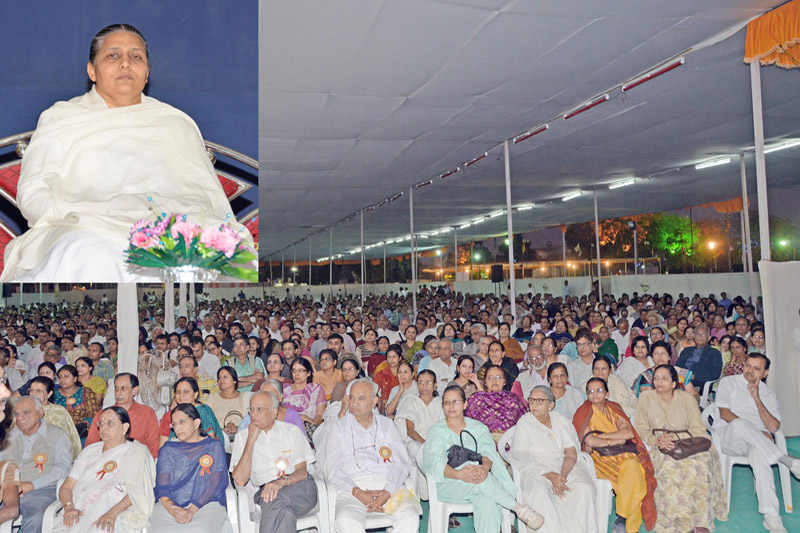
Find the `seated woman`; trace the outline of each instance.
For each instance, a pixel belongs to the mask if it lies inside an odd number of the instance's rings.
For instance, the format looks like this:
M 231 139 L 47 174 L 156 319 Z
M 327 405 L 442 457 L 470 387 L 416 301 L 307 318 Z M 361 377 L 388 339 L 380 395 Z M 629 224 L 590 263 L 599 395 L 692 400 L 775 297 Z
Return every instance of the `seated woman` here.
M 56 389 L 54 395 L 54 403 L 66 408 L 72 418 L 79 435 L 84 439 L 88 435 L 88 431 L 94 417 L 103 406 L 92 390 L 85 387 L 78 379 L 78 371 L 73 365 L 65 365 L 58 370 L 58 380 L 60 388 Z
M 79 357 L 76 361 L 74 365 L 78 372 L 78 379 L 83 385 L 85 387 L 93 391 L 102 406 L 102 401 L 107 391 L 107 384 L 103 378 L 91 374 L 94 368 L 94 362 L 88 357 Z
M 555 397 L 549 387 L 540 384 L 531 390 L 528 400 L 531 412 L 524 415 L 517 423 L 508 459 L 510 463 L 520 472 L 522 501 L 527 505 L 538 510 L 544 518 L 544 525 L 539 531 L 543 533 L 597 533 L 596 512 L 596 491 L 594 482 L 583 461 L 578 461 L 580 444 L 571 421 L 559 413 L 551 412 L 555 405 Z
M 409 362 L 411 362 L 415 354 L 423 348 L 423 344 L 422 340 L 417 340 L 417 336 L 419 333 L 415 325 L 408 325 L 403 333 L 405 338 L 400 345 L 402 351 L 401 356 L 402 360 Z
M 649 355 L 650 351 L 650 344 L 648 338 L 640 335 L 634 338 L 631 346 L 632 352 L 632 356 L 624 359 L 617 369 L 617 376 L 630 388 L 632 388 L 637 378 L 647 369 L 653 367 L 653 362 Z
M 533 319 L 531 315 L 526 315 L 522 317 L 521 323 L 521 327 L 517 327 L 513 335 L 514 338 L 521 342 L 529 342 L 531 339 L 533 334 L 532 327 L 533 323 Z
M 668 342 L 662 341 L 654 343 L 651 347 L 651 358 L 653 362 L 653 367 L 648 369 L 638 377 L 633 389 L 638 397 L 643 391 L 654 389 L 653 384 L 654 368 L 660 365 L 669 364 L 672 358 L 671 348 Z M 700 395 L 692 384 L 691 381 L 693 374 L 691 370 L 678 367 L 673 367 L 678 376 L 678 389 L 685 390 L 691 394 L 699 401 Z
M 17 202 L 30 229 L 6 245 L 2 281 L 71 281 L 116 282 L 159 279 L 156 271 L 149 275 L 139 274 L 124 261 L 131 227 L 142 218 L 153 219 L 162 213 L 187 214 L 187 221 L 209 228 L 225 223 L 253 244 L 248 231 L 236 222 L 229 203 L 209 159 L 200 133 L 194 121 L 183 112 L 143 94 L 149 75 L 149 48 L 140 31 L 130 25 L 116 24 L 102 29 L 92 40 L 87 71 L 93 86 L 88 93 L 65 102 L 59 102 L 42 114 L 24 156 L 18 186 Z
M 265 363 L 266 370 L 265 379 L 277 379 L 282 381 L 289 378 L 284 378 L 284 370 L 285 362 L 282 355 L 280 354 L 269 354 L 266 358 L 266 365 Z
M 316 427 L 322 423 L 325 409 L 327 403 L 324 392 L 321 386 L 313 382 L 313 365 L 305 358 L 301 357 L 295 359 L 292 363 L 291 368 L 293 383 L 283 385 L 284 405 L 298 412 L 304 424 L 306 435 L 310 441 Z
M 363 331 L 363 343 L 357 346 L 356 350 L 354 355 L 362 368 L 366 368 L 371 355 L 378 352 L 377 337 L 377 332 L 371 327 L 369 327 Z
M 122 531 L 126 532 L 139 531 L 147 527 L 154 502 L 155 463 L 147 447 L 130 438 L 131 421 L 126 410 L 116 405 L 103 410 L 100 416 L 99 428 L 101 441 L 87 446 L 76 459 L 68 476 L 60 488 L 58 497 L 64 509 L 55 518 L 52 532 Z
M 347 386 L 354 380 L 364 376 L 364 373 L 357 359 L 348 357 L 340 360 L 339 365 L 342 377 L 341 381 L 336 384 L 329 400 L 329 403 L 337 402 L 341 402 L 346 395 Z
M 435 481 L 439 500 L 456 503 L 472 503 L 474 510 L 475 531 L 484 532 L 500 531 L 503 509 L 512 510 L 522 522 L 532 529 L 538 529 L 543 523 L 543 517 L 527 506 L 517 503 L 515 499 L 517 489 L 496 449 L 496 445 L 487 428 L 482 423 L 464 416 L 466 397 L 461 387 L 451 385 L 445 389 L 442 400 L 445 419 L 431 426 L 424 446 L 422 470 Z M 453 466 L 448 463 L 448 450 L 454 445 L 461 445 L 462 441 L 464 446 L 482 455 L 481 463 L 469 462 Z
M 20 484 L 19 469 L 17 465 L 9 461 L 0 461 L 0 506 L 0 524 L 16 519 L 19 515 L 19 493 Z M 11 395 L 11 391 L 6 386 L 3 378 L 5 377 L 5 369 L 0 365 L 0 423 L 5 419 L 5 410 L 8 399 Z M 4 426 L 0 426 L 0 448 L 5 440 L 5 430 Z
M 643 391 L 639 398 L 634 425 L 636 430 L 650 447 L 657 485 L 655 493 L 655 501 L 658 512 L 656 530 L 660 532 L 707 532 L 713 530 L 715 519 L 727 521 L 728 509 L 722 481 L 720 462 L 714 445 L 709 450 L 677 461 L 661 451 L 674 448 L 675 434 L 656 431 L 660 429 L 686 430 L 694 437 L 710 438 L 702 422 L 697 403 L 692 395 L 678 388 L 678 375 L 674 368 L 666 363 L 655 367 L 653 382 L 656 390 Z M 687 434 L 681 434 L 681 438 L 688 438 Z
M 453 382 L 459 385 L 465 392 L 468 400 L 475 392 L 484 390 L 483 385 L 474 372 L 474 361 L 470 355 L 461 355 L 457 361 L 457 368 Z
M 599 377 L 605 380 L 608 386 L 609 392 L 609 400 L 617 403 L 621 406 L 628 417 L 633 417 L 636 410 L 637 397 L 632 390 L 623 383 L 622 380 L 613 373 L 614 365 L 610 357 L 606 355 L 597 355 L 592 364 L 592 372 L 594 377 Z
M 511 336 L 511 327 L 508 323 L 504 322 L 499 324 L 498 329 L 499 342 L 503 343 L 504 349 L 504 354 L 516 363 L 522 362 L 524 352 L 520 343 L 517 339 Z
M 173 386 L 173 399 L 169 410 L 161 418 L 159 433 L 159 447 L 163 446 L 167 441 L 176 439 L 176 434 L 171 428 L 171 411 L 179 404 L 192 404 L 201 416 L 201 429 L 207 436 L 221 440 L 226 437 L 213 411 L 210 407 L 199 402 L 199 387 L 196 380 L 192 377 L 181 377 Z
M 380 365 L 386 361 L 386 355 L 391 344 L 387 336 L 381 336 L 377 339 L 378 351 L 371 353 L 363 365 L 368 376 L 372 378 Z
M 491 366 L 499 366 L 505 372 L 505 390 L 510 390 L 519 373 L 519 368 L 515 362 L 509 357 L 505 355 L 505 348 L 503 344 L 497 341 L 493 341 L 489 346 L 488 352 L 489 360 L 478 370 L 477 375 L 479 379 L 485 381 L 485 372 Z
M 250 393 L 243 393 L 238 391 L 238 375 L 234 367 L 224 366 L 217 371 L 217 381 L 220 391 L 209 394 L 206 400 L 206 405 L 210 407 L 224 432 L 229 435 L 235 435 L 238 427 L 247 411 L 249 404 Z
M 573 337 L 574 336 L 570 334 L 568 325 L 567 320 L 563 319 L 558 319 L 555 324 L 555 330 L 550 336 L 553 340 L 557 341 L 563 338 L 568 342 L 574 341 Z
M 320 369 L 314 373 L 314 383 L 319 384 L 323 388 L 325 395 L 325 399 L 329 400 L 335 386 L 342 378 L 341 371 L 337 368 L 338 356 L 334 350 L 324 349 L 319 353 L 319 363 Z
M 505 389 L 505 374 L 502 368 L 492 365 L 486 370 L 484 390 L 476 392 L 467 400 L 465 415 L 486 425 L 491 433 L 496 443 L 504 432 L 515 425 L 528 409 L 527 404 L 515 394 Z
M 381 405 L 385 405 L 388 401 L 389 394 L 393 388 L 399 384 L 397 375 L 400 363 L 403 359 L 402 347 L 396 343 L 388 347 L 386 354 L 386 361 L 377 367 L 372 379 L 379 386 L 379 396 L 381 400 Z
M 56 368 L 54 364 L 46 360 L 37 367 L 37 376 L 46 377 L 50 379 L 55 383 L 57 379 L 56 374 Z M 12 393 L 12 397 L 16 398 L 29 395 L 30 391 L 30 387 L 34 378 L 30 378 L 27 382 Z
M 602 378 L 593 377 L 588 380 L 586 387 L 588 400 L 582 404 L 575 414 L 572 421 L 578 435 L 581 439 L 583 450 L 592 456 L 598 478 L 609 480 L 616 494 L 616 508 L 617 518 L 613 528 L 614 533 L 639 532 L 643 519 L 647 530 L 653 530 L 656 519 L 656 508 L 654 502 L 654 493 L 656 485 L 652 463 L 646 447 L 622 409 L 618 404 L 608 401 L 608 386 Z M 632 451 L 615 455 L 601 455 L 595 448 L 625 444 L 631 440 L 635 445 L 636 453 Z
M 722 377 L 738 375 L 743 373 L 744 363 L 747 357 L 748 349 L 746 341 L 740 337 L 736 336 L 730 340 L 729 347 L 731 356 L 729 362 L 722 368 Z
M 568 382 L 569 380 L 567 366 L 560 362 L 556 362 L 547 367 L 547 379 L 555 396 L 556 400 L 554 411 L 559 413 L 570 419 L 585 400 L 580 388 L 571 386 Z
M 165 443 L 159 451 L 156 474 L 155 496 L 157 500 L 150 518 L 149 530 L 160 533 L 176 531 L 218 533 L 234 533 L 227 515 L 225 490 L 230 482 L 224 448 L 220 441 L 209 437 L 202 432 L 200 414 L 192 404 L 178 404 L 171 412 L 172 425 L 178 440 Z
M 404 361 L 399 364 L 397 373 L 398 383 L 390 392 L 385 409 L 385 415 L 393 419 L 398 406 L 402 399 L 408 396 L 419 396 L 419 391 L 418 386 L 415 380 L 415 373 L 413 367 L 410 363 Z
M 411 363 L 417 373 L 420 369 L 425 370 L 431 361 L 438 358 L 438 340 L 434 335 L 429 335 L 425 340 L 423 349 L 416 353 L 412 359 Z M 453 329 L 451 325 L 449 329 Z

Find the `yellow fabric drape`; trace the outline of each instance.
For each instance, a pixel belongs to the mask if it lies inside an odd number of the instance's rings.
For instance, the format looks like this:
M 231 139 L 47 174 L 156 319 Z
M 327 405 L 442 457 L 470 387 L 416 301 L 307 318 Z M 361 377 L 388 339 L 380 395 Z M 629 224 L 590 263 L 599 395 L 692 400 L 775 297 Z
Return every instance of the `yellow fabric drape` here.
M 719 213 L 732 213 L 741 211 L 743 208 L 743 201 L 741 197 L 715 202 L 711 202 L 697 206 L 698 207 L 712 207 Z
M 750 22 L 747 29 L 744 62 L 749 63 L 755 60 L 759 60 L 762 66 L 774 64 L 783 68 L 800 68 L 800 0 L 794 0 L 769 12 Z

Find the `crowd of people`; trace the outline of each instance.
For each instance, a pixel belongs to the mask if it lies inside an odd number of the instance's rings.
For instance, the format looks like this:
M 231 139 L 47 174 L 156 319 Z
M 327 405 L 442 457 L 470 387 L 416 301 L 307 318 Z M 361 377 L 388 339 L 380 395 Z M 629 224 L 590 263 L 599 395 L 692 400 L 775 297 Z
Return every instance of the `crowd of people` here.
M 530 529 L 558 532 L 597 531 L 595 478 L 610 480 L 617 498 L 613 531 L 710 531 L 729 514 L 715 445 L 683 457 L 675 452 L 682 432 L 708 439 L 699 404 L 712 397 L 718 410 L 713 429 L 724 453 L 750 456 L 763 524 L 771 531 L 783 531 L 770 464 L 781 462 L 800 475 L 800 460 L 781 453 L 771 437 L 780 428 L 780 409 L 774 392 L 763 383 L 769 369 L 760 309 L 739 298 L 659 295 L 584 296 L 520 295 L 513 305 L 505 298 L 422 288 L 413 317 L 410 298 L 393 294 L 361 300 L 247 299 L 200 301 L 191 320 L 182 316 L 169 328 L 156 300 L 146 298 L 140 305 L 140 353 L 163 356 L 163 373 L 173 375 L 169 405 L 147 404 L 135 373 L 118 373 L 115 305 L 44 305 L 0 311 L 0 337 L 4 391 L 13 406 L 2 453 L 0 521 L 22 516 L 23 531 L 39 531 L 45 508 L 59 500 L 55 531 L 111 530 L 204 531 L 228 531 L 225 492 L 232 480 L 247 490 L 261 531 L 295 531 L 297 519 L 317 506 L 316 477 L 335 489 L 334 528 L 340 532 L 363 531 L 369 513 L 384 513 L 398 533 L 417 531 L 428 479 L 434 480 L 440 500 L 473 504 L 476 531 L 497 531 L 509 510 Z M 513 468 L 521 474 L 519 490 L 509 474 Z

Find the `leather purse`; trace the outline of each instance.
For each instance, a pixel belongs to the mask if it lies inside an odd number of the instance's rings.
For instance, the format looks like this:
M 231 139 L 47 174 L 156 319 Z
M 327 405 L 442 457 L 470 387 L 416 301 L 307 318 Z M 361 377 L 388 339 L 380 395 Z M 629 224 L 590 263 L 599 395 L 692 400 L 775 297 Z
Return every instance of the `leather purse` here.
M 463 465 L 464 463 L 472 461 L 482 464 L 482 456 L 477 451 L 477 441 L 473 435 L 467 430 L 462 430 L 460 434 L 459 433 L 460 444 L 454 444 L 448 449 L 447 456 L 447 464 L 453 468 L 456 469 Z M 463 446 L 463 434 L 465 433 L 472 437 L 475 444 L 475 451 L 469 449 Z
M 631 439 L 629 439 L 622 444 L 597 447 L 592 447 L 592 450 L 597 452 L 601 456 L 611 456 L 620 455 L 626 453 L 638 454 L 638 450 L 636 443 Z M 602 434 L 603 432 L 597 430 L 593 430 L 586 433 L 583 438 L 581 443 L 583 448 L 586 437 L 593 434 Z
M 711 440 L 704 437 L 695 437 L 687 430 L 672 430 L 665 428 L 652 429 L 652 434 L 658 436 L 656 432 L 669 433 L 673 434 L 678 438 L 674 442 L 674 447 L 670 450 L 666 450 L 659 447 L 660 452 L 673 458 L 673 459 L 680 460 L 709 450 L 711 446 Z M 679 435 L 684 433 L 690 436 L 683 440 Z

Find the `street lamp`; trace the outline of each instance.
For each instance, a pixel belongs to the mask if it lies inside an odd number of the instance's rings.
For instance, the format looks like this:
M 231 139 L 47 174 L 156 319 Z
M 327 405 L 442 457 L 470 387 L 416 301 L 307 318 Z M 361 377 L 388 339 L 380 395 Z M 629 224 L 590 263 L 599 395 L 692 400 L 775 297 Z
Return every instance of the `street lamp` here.
M 630 219 L 627 224 L 629 228 L 633 231 L 634 258 L 634 274 L 638 274 L 638 237 L 637 232 L 638 228 L 636 222 Z
M 709 248 L 711 251 L 714 261 L 714 272 L 717 272 L 717 255 L 715 252 L 716 245 L 715 241 L 710 241 L 708 244 Z

